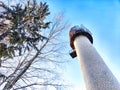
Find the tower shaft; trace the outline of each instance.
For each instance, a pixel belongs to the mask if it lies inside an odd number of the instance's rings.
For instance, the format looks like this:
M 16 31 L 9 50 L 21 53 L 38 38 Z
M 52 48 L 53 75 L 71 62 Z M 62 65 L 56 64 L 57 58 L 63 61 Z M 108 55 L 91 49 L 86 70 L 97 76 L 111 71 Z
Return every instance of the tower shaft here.
M 86 90 L 120 90 L 120 86 L 119 83 L 112 73 L 104 62 L 103 60 L 96 50 L 93 46 L 90 41 L 87 37 L 83 35 L 80 35 L 76 37 L 73 43 L 74 43 L 74 47 L 79 61 L 80 63 L 81 68 L 85 82 L 86 88 Z

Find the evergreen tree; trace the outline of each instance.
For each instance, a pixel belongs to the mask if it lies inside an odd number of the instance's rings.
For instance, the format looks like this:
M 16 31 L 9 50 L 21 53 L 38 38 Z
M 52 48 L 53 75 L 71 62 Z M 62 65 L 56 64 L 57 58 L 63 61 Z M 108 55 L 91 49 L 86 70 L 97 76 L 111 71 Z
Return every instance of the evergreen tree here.
M 36 0 L 33 0 L 33 3 L 31 3 L 28 1 L 27 3 L 23 8 L 22 5 L 18 4 L 16 6 L 12 6 L 10 7 L 6 6 L 3 2 L 1 2 L 0 7 L 4 8 L 3 9 L 2 13 L 0 13 L 0 58 L 4 57 L 4 58 L 8 57 L 12 57 L 16 56 L 16 53 L 14 52 L 18 51 L 19 54 L 17 55 L 21 55 L 25 53 L 24 52 L 28 50 L 29 51 L 31 47 L 35 47 L 33 48 L 39 51 L 39 50 L 36 46 L 36 44 L 40 41 L 46 40 L 49 39 L 45 36 L 42 36 L 41 34 L 42 30 L 43 30 L 49 27 L 50 22 L 45 22 L 46 17 L 50 14 L 48 6 L 46 3 L 42 3 L 41 1 L 40 5 L 37 5 Z
M 2 90 L 8 90 L 13 89 L 15 90 L 24 89 L 28 87 L 33 89 L 31 90 L 36 90 L 36 86 L 40 88 L 45 88 L 45 90 L 47 90 L 47 87 L 51 87 L 57 90 L 61 90 L 64 85 L 64 84 L 59 81 L 59 76 L 60 78 L 58 65 L 66 61 L 62 58 L 64 58 L 64 54 L 65 55 L 60 47 L 64 44 L 61 42 L 59 37 L 61 33 L 65 28 L 66 30 L 67 23 L 62 22 L 62 17 L 58 14 L 56 19 L 54 16 L 54 19 L 51 24 L 51 22 L 47 22 L 47 16 L 50 14 L 49 9 L 47 3 L 40 2 L 39 6 L 36 1 L 37 0 L 31 0 L 34 2 L 30 2 L 30 0 L 28 0 L 28 1 L 23 7 L 21 4 L 17 4 L 13 6 L 8 6 L 2 2 L 0 2 L 1 11 L 0 16 L 0 65 L 2 60 L 2 64 L 0 68 L 0 77 L 3 77 L 3 81 L 0 81 L 0 86 L 4 85 Z M 6 74 L 2 74 L 1 71 L 6 71 L 7 73 Z

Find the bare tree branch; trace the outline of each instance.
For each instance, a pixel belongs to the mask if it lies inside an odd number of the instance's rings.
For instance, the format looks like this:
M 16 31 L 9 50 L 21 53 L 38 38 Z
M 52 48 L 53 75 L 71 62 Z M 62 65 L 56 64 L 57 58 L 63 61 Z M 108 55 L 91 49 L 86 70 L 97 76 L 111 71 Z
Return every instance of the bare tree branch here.
M 42 28 L 40 28 L 40 26 L 37 26 L 35 23 L 36 22 L 34 18 L 40 18 L 40 20 L 42 20 L 44 16 L 36 17 L 36 15 L 33 19 L 33 16 L 27 17 L 23 19 L 22 19 L 24 23 L 23 27 L 22 24 L 19 28 L 19 25 L 15 26 L 16 29 L 12 30 L 12 32 L 17 31 L 15 30 L 20 30 L 20 27 L 22 27 L 23 31 L 20 32 L 20 33 L 20 37 L 22 35 L 21 32 L 27 31 L 25 32 L 28 32 L 29 30 L 30 34 L 28 35 L 33 35 L 34 37 L 34 34 L 31 34 L 32 28 L 32 26 L 30 30 L 29 26 L 27 26 L 25 25 L 33 25 L 33 26 L 37 31 L 39 27 L 39 32 L 35 32 L 35 36 L 37 33 L 39 33 L 41 37 L 42 38 L 38 37 L 40 40 L 34 42 L 34 40 L 36 37 L 33 39 L 33 37 L 31 38 L 27 36 L 27 38 L 25 37 L 27 39 L 21 39 L 26 41 L 22 41 L 22 43 L 18 44 L 20 42 L 15 42 L 16 44 L 10 44 L 13 45 L 18 46 L 20 45 L 22 47 L 21 51 L 25 49 L 25 46 L 29 43 L 28 38 L 32 43 L 33 44 L 28 47 L 26 47 L 30 50 L 23 52 L 23 54 L 17 56 L 16 54 L 20 52 L 18 51 L 16 51 L 15 56 L 11 58 L 13 59 L 8 59 L 4 58 L 4 60 L 2 60 L 2 65 L 0 68 L 6 71 L 6 78 L 4 82 L 6 82 L 3 89 L 1 90 L 8 90 L 12 89 L 15 90 L 31 87 L 36 88 L 34 87 L 38 85 L 43 86 L 50 86 L 55 87 L 55 88 L 64 86 L 64 84 L 60 84 L 59 82 L 60 74 L 58 66 L 66 62 L 63 58 L 65 57 L 61 57 L 60 54 L 64 56 L 65 55 L 62 51 L 61 53 L 61 48 L 63 48 L 63 42 L 59 40 L 61 39 L 59 37 L 63 30 L 65 30 L 67 26 L 67 23 L 65 23 L 61 20 L 61 16 L 58 15 L 56 19 L 50 24 L 49 28 L 46 28 L 42 33 L 42 29 L 46 27 L 48 27 L 48 23 L 43 23 L 42 21 L 38 21 L 42 23 L 36 23 L 41 25 Z M 33 0 L 33 1 L 35 5 L 32 6 L 32 9 L 29 5 L 30 11 L 28 9 L 28 12 L 31 12 L 31 10 L 35 9 L 37 13 L 39 10 L 43 10 L 44 11 L 46 7 L 45 8 L 46 3 L 42 4 L 42 3 L 39 4 L 43 6 L 37 10 L 36 10 L 38 6 L 34 6 L 36 5 L 35 0 Z M 42 13 L 42 15 L 45 15 L 49 13 L 47 13 Z M 35 21 L 34 22 L 33 24 L 30 24 L 30 20 L 31 22 Z M 9 10 L 6 6 L 3 7 Z M 0 57 L 2 59 L 3 59 L 3 56 Z M 30 2 L 27 3 L 30 5 Z M 17 8 L 17 6 L 13 7 L 16 8 Z M 0 36 L 0 37 L 4 37 L 5 36 Z M 32 16 L 32 13 L 28 13 L 31 14 Z M 20 25 L 20 20 L 19 23 Z M 8 34 L 7 31 L 6 33 Z M 18 31 L 17 33 L 19 34 Z M 38 14 L 37 16 L 39 16 Z M 34 26 L 35 24 L 36 26 Z M 43 39 L 44 37 L 44 41 Z M 18 6 L 19 8 L 19 5 Z

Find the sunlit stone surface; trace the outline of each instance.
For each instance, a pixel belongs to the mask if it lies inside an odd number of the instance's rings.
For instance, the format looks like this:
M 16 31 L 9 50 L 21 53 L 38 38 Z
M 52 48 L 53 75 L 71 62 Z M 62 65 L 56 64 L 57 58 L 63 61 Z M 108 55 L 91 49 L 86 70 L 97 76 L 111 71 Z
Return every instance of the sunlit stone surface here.
M 76 50 L 77 56 L 79 60 L 85 82 L 86 86 L 86 90 L 120 90 L 120 86 L 119 83 L 112 73 L 106 65 L 101 57 L 91 43 L 88 39 L 87 37 L 81 35 L 77 37 L 76 37 L 74 41 L 74 45 Z

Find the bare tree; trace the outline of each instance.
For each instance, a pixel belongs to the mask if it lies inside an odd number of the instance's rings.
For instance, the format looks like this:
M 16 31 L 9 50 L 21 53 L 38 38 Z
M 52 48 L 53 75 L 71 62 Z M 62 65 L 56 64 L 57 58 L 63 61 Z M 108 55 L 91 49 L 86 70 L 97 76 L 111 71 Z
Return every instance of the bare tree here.
M 17 6 L 8 7 L 2 2 L 1 1 L 0 5 L 3 9 L 3 11 L 0 15 L 0 57 L 1 65 L 0 70 L 5 74 L 1 74 L 4 78 L 2 82 L 1 81 L 1 86 L 3 86 L 3 90 L 8 90 L 12 89 L 14 90 L 31 88 L 34 90 L 38 89 L 38 88 L 43 90 L 43 89 L 47 90 L 47 87 L 49 87 L 57 90 L 63 88 L 64 84 L 63 83 L 59 81 L 60 77 L 59 70 L 60 70 L 59 65 L 65 61 L 63 58 L 65 54 L 63 53 L 62 49 L 64 49 L 63 44 L 64 42 L 61 41 L 60 37 L 62 33 L 63 29 L 64 31 L 68 25 L 64 22 L 63 21 L 63 17 L 60 15 L 55 16 L 52 22 L 46 22 L 46 16 L 50 15 L 49 9 L 47 4 L 42 2 L 38 5 L 35 0 L 32 3 L 28 1 L 26 5 L 26 6 L 23 7 L 19 4 L 15 5 Z

